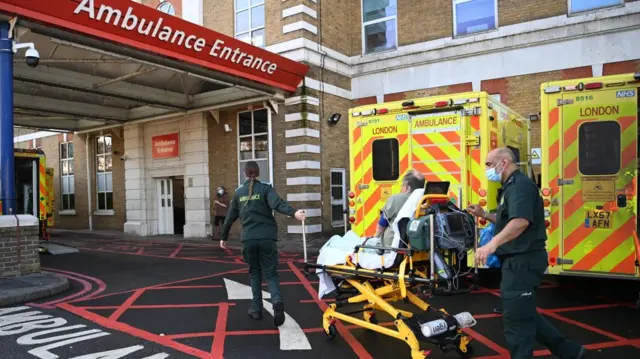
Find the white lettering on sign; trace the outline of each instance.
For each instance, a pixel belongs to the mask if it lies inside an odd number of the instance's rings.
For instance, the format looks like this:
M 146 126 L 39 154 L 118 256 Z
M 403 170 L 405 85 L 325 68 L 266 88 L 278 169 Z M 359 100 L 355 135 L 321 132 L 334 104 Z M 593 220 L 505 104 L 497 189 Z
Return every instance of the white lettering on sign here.
M 76 343 L 110 335 L 110 334 L 99 329 L 79 330 L 87 326 L 82 324 L 66 326 L 67 320 L 42 313 L 38 311 L 25 311 L 33 308 L 25 306 L 0 309 L 0 336 L 22 335 L 16 339 L 17 344 L 25 346 L 38 346 L 28 351 L 29 354 L 41 359 L 58 359 L 58 355 L 51 352 L 52 349 L 63 347 Z M 128 347 L 77 356 L 70 359 L 118 359 L 145 348 L 141 344 Z M 170 356 L 166 353 L 160 353 L 143 359 L 164 359 Z
M 129 6 L 125 13 L 110 6 L 102 4 L 97 11 L 93 0 L 82 0 L 73 12 L 77 15 L 82 12 L 86 13 L 91 19 L 103 22 L 130 31 L 136 31 L 142 35 L 148 36 L 198 52 L 202 52 L 208 42 L 203 38 L 193 34 L 187 34 L 183 31 L 173 29 L 169 26 L 163 26 L 163 18 L 159 16 L 155 22 L 151 20 L 136 16 L 133 12 L 133 8 Z M 215 57 L 249 68 L 255 69 L 265 73 L 272 74 L 277 70 L 277 64 L 267 61 L 260 57 L 243 52 L 239 48 L 235 48 L 224 46 L 224 41 L 220 39 L 216 39 L 213 44 L 208 55 Z

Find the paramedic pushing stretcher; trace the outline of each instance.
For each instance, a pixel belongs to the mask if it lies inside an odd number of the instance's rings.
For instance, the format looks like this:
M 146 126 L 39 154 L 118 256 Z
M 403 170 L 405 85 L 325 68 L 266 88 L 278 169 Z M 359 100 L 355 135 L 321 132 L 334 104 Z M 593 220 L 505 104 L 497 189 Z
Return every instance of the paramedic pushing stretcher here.
M 284 307 L 279 285 L 277 268 L 278 264 L 277 237 L 277 224 L 273 215 L 274 210 L 302 221 L 306 217 L 304 211 L 294 209 L 286 201 L 279 197 L 271 185 L 258 181 L 259 167 L 255 161 L 250 161 L 245 164 L 245 175 L 247 179 L 243 185 L 236 190 L 227 215 L 224 222 L 221 237 L 220 246 L 225 249 L 230 227 L 240 217 L 242 225 L 241 239 L 243 246 L 242 252 L 245 260 L 248 264 L 253 298 L 252 304 L 248 311 L 248 315 L 254 319 L 258 320 L 262 319 L 262 274 L 267 284 L 273 304 L 274 324 L 279 327 L 285 322 Z
M 486 175 L 490 181 L 501 182 L 502 186 L 497 198 L 498 206 L 496 214 L 486 214 L 480 205 L 469 206 L 468 211 L 495 224 L 495 235 L 490 242 L 478 249 L 475 255 L 476 262 L 481 265 L 485 264 L 488 256 L 495 253 L 500 259 L 502 276 L 500 287 L 503 316 L 504 332 L 511 358 L 516 359 L 533 358 L 534 339 L 548 347 L 551 353 L 563 359 L 577 359 L 586 358 L 587 351 L 580 345 L 569 340 L 562 335 L 542 316 L 536 310 L 536 290 L 548 265 L 544 219 L 543 200 L 535 183 L 517 168 L 516 159 L 512 151 L 507 148 L 498 148 L 489 153 L 486 160 Z

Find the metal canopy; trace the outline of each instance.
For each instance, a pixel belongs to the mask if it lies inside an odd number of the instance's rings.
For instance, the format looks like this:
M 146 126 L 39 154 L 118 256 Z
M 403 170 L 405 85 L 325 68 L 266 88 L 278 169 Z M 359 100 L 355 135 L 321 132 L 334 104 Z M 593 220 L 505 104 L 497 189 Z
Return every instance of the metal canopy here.
M 43 130 L 84 131 L 108 126 L 125 124 L 132 121 L 164 118 L 184 114 L 209 110 L 245 102 L 284 97 L 282 91 L 265 85 L 231 76 L 202 67 L 169 59 L 155 54 L 45 26 L 19 18 L 14 33 L 18 43 L 34 43 L 40 55 L 39 65 L 34 69 L 25 64 L 25 51 L 18 51 L 14 58 L 14 93 L 15 125 Z M 0 20 L 9 20 L 1 15 Z

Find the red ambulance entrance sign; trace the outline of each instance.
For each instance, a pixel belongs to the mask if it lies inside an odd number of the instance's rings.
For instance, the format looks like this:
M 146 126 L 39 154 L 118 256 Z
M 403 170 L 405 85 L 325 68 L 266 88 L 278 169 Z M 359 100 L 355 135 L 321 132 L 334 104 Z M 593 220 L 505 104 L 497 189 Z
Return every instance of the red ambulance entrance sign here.
M 152 158 L 170 158 L 179 156 L 179 133 L 174 133 L 158 136 L 152 136 Z
M 0 11 L 35 20 L 50 26 L 117 43 L 225 73 L 289 91 L 295 91 L 309 69 L 308 66 L 203 27 L 129 0 L 1 0 Z

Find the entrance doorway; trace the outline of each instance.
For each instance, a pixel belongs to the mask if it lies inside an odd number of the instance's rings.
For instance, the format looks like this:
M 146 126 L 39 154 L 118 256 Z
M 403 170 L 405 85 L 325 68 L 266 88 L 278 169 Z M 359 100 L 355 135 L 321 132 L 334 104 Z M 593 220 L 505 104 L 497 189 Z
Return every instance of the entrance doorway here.
M 15 157 L 15 175 L 16 197 L 16 214 L 29 214 L 38 217 L 39 211 L 37 191 L 39 178 L 38 177 L 38 160 L 30 158 L 23 158 Z
M 161 178 L 157 179 L 158 217 L 158 234 L 183 234 L 183 228 L 185 224 L 184 187 L 184 179 L 181 177 L 177 178 Z

